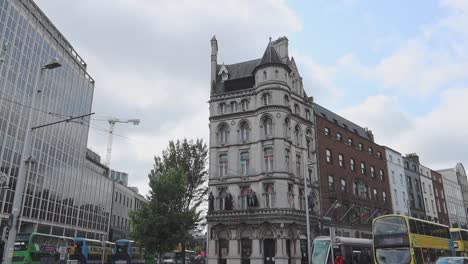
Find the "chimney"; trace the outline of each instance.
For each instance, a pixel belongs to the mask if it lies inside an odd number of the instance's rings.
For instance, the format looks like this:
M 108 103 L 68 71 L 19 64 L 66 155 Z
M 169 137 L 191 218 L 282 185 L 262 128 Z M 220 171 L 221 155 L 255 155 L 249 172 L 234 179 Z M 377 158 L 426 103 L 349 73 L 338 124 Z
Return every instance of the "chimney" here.
M 273 45 L 273 46 L 279 55 L 281 59 L 284 63 L 288 63 L 289 58 L 288 55 L 288 41 L 287 37 L 284 36 L 279 38 L 272 43 Z
M 215 36 L 213 36 L 213 37 L 211 40 L 211 92 L 213 95 L 215 86 L 216 80 L 217 60 L 218 48 L 218 44 Z

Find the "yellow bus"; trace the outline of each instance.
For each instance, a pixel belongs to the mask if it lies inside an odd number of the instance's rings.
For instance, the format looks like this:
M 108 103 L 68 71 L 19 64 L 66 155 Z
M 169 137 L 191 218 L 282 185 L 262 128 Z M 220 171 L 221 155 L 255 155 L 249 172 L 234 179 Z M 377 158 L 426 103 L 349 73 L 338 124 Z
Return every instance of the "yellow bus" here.
M 375 263 L 382 264 L 396 263 L 401 264 L 420 264 L 433 263 L 441 256 L 451 256 L 455 246 L 450 238 L 450 231 L 448 226 L 406 216 L 393 214 L 391 215 L 385 215 L 374 219 L 372 231 Z
M 451 235 L 452 241 L 453 239 L 454 246 L 456 253 L 457 256 L 463 256 L 468 257 L 468 230 L 463 229 L 459 228 L 450 228 Z

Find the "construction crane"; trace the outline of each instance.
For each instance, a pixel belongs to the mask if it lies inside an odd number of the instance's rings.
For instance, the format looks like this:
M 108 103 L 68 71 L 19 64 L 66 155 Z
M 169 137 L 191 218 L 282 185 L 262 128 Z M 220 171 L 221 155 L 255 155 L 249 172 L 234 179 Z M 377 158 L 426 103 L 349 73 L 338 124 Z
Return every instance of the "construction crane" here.
M 139 125 L 140 121 L 140 119 L 128 119 L 124 120 L 116 118 L 112 118 L 107 120 L 109 124 L 109 133 L 107 147 L 106 157 L 105 161 L 105 165 L 110 168 L 111 155 L 112 151 L 113 138 L 114 128 L 116 123 L 130 123 L 134 125 Z

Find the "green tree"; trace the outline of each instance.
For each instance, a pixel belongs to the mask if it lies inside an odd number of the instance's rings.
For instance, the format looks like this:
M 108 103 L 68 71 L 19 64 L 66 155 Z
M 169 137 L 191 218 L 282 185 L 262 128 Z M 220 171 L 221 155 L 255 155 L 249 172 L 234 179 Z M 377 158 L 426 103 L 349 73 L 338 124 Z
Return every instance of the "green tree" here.
M 132 235 L 134 239 L 140 242 L 150 251 L 161 253 L 174 250 L 179 243 L 182 245 L 182 263 L 185 264 L 185 242 L 192 238 L 192 234 L 202 227 L 202 210 L 200 205 L 204 202 L 207 191 L 207 174 L 206 166 L 208 151 L 206 144 L 201 139 L 195 141 L 184 139 L 170 142 L 168 148 L 164 150 L 161 157 L 155 157 L 153 168 L 149 174 L 150 186 L 149 203 L 131 215 L 133 230 Z
M 173 250 L 179 242 L 187 238 L 187 230 L 193 230 L 197 225 L 200 220 L 200 213 L 193 210 L 184 210 L 184 205 L 183 198 L 186 191 L 186 183 L 187 179 L 184 171 L 176 169 L 170 169 L 159 175 L 150 179 L 150 201 L 139 210 L 135 211 L 130 215 L 133 227 L 132 236 L 133 238 L 143 244 L 146 249 L 150 252 L 162 253 Z

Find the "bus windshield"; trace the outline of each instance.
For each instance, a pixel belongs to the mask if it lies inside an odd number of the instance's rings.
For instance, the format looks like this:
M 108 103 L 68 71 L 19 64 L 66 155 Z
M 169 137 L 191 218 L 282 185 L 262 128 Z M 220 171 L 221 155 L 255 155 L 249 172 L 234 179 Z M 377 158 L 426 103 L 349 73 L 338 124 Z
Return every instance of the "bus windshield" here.
M 314 239 L 313 244 L 312 263 L 317 264 L 326 264 L 327 262 L 327 257 L 329 250 L 330 245 L 330 241 L 328 240 L 315 240 Z
M 376 249 L 376 259 L 378 264 L 408 264 L 411 262 L 411 258 L 410 249 L 408 248 L 397 249 L 399 248 L 395 249 Z
M 116 248 L 117 254 L 126 254 L 128 251 L 128 244 L 122 244 L 118 243 L 120 244 L 116 244 Z
M 375 220 L 374 230 L 374 234 L 377 235 L 406 234 L 408 233 L 408 229 L 405 221 L 404 218 L 396 216 L 391 216 L 393 217 L 387 217 Z
M 460 234 L 460 232 L 458 231 L 453 231 L 452 230 L 451 235 L 452 240 L 456 241 L 457 240 L 462 240 Z

